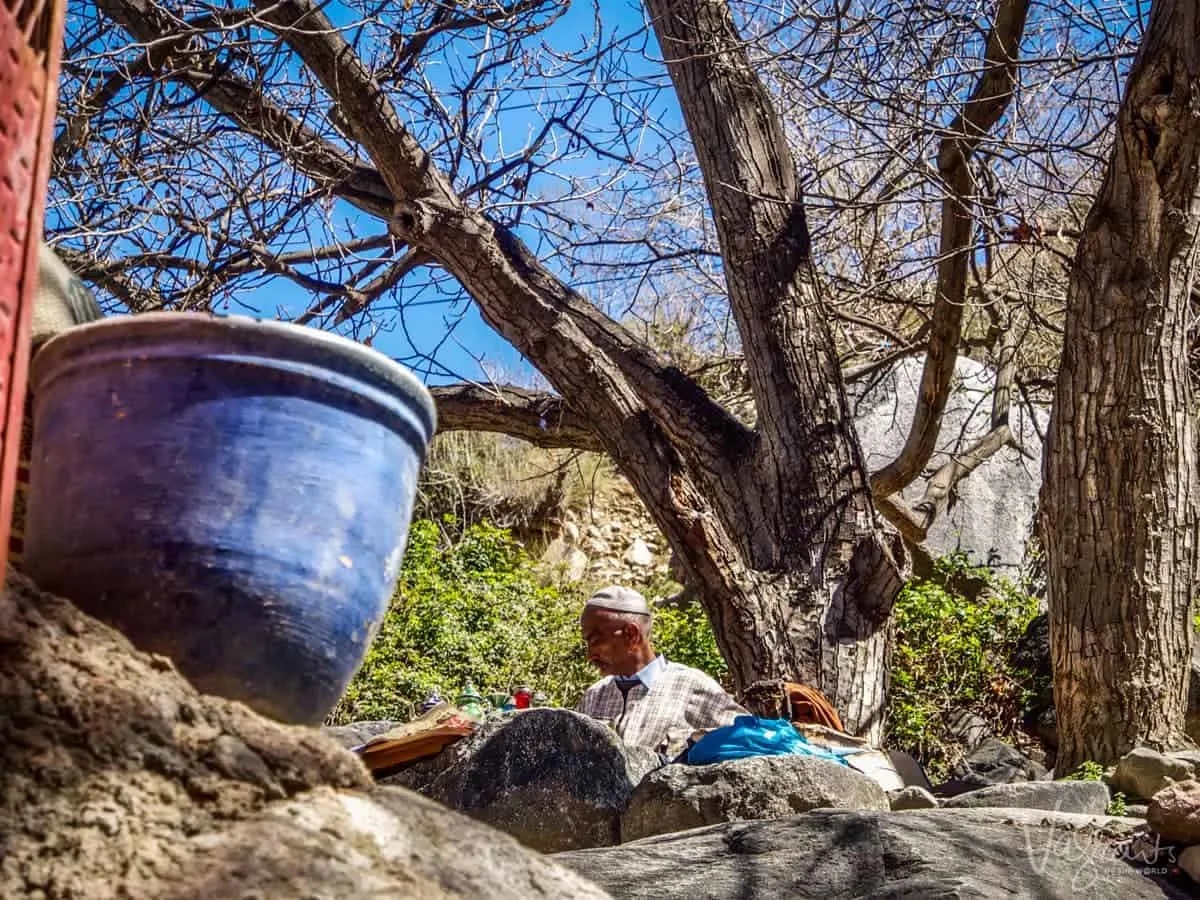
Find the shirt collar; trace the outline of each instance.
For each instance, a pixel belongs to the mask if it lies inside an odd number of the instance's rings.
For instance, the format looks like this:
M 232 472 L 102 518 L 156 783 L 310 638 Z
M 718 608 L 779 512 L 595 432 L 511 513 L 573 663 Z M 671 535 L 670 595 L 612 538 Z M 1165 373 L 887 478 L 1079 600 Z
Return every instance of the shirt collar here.
M 666 665 L 665 657 L 661 654 L 659 654 L 648 663 L 633 676 L 642 682 L 643 686 L 648 690 L 651 688 L 654 681 Z

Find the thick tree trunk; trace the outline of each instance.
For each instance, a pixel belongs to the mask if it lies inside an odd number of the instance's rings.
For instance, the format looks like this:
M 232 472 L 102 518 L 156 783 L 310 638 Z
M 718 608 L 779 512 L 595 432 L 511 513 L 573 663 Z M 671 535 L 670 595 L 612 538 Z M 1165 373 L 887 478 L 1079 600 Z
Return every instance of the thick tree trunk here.
M 1080 241 L 1070 281 L 1064 348 L 1047 448 L 1042 506 L 1048 568 L 1055 692 L 1060 738 L 1058 769 L 1065 772 L 1088 759 L 1108 764 L 1138 744 L 1167 748 L 1181 738 L 1186 704 L 1197 552 L 1196 450 L 1188 369 L 1188 302 L 1195 264 L 1198 168 L 1200 154 L 1200 14 L 1194 0 L 1155 0 L 1141 49 L 1133 67 L 1118 118 L 1116 142 L 1105 180 Z
M 744 47 L 726 0 L 647 0 L 647 6 L 701 167 L 720 244 L 731 309 L 738 325 L 758 416 L 757 431 L 743 456 L 722 461 L 733 473 L 744 471 L 741 494 L 715 503 L 743 575 L 733 593 L 705 575 L 701 548 L 687 544 L 677 549 L 702 598 L 739 686 L 757 679 L 802 679 L 830 695 L 848 726 L 875 739 L 881 735 L 889 645 L 887 622 L 900 584 L 898 546 L 883 535 L 873 509 L 865 465 L 852 422 L 827 314 L 812 264 L 802 188 L 780 118 Z

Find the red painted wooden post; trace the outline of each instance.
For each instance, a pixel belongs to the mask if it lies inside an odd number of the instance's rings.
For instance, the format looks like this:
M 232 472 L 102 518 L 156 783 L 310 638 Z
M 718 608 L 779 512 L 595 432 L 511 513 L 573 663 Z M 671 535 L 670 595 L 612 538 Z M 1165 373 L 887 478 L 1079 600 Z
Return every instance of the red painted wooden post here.
M 58 80 L 66 0 L 0 0 L 0 406 L 2 445 L 0 456 L 0 547 L 7 547 L 14 501 L 30 347 L 30 329 L 52 151 Z

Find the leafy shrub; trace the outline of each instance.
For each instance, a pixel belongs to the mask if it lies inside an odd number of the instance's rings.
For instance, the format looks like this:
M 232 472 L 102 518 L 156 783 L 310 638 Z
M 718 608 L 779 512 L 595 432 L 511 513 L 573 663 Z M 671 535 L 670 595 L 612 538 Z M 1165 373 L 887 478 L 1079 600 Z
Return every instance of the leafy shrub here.
M 1066 776 L 1065 780 L 1078 781 L 1102 781 L 1105 773 L 1104 767 L 1098 762 L 1091 760 L 1084 760 L 1073 772 Z
M 526 683 L 546 693 L 554 703 L 573 703 L 594 676 L 586 661 L 578 630 L 579 597 L 540 582 L 531 560 L 507 532 L 486 524 L 471 525 L 452 545 L 444 541 L 440 527 L 427 519 L 413 522 L 397 592 L 365 661 L 332 716 L 337 721 L 409 718 L 434 688 L 450 700 L 470 681 L 480 692 L 510 691 Z
M 1120 817 L 1128 815 L 1128 806 L 1126 794 L 1118 791 L 1112 794 L 1110 801 L 1106 807 L 1106 815 Z
M 709 622 L 699 603 L 692 601 L 681 607 L 660 607 L 655 611 L 653 628 L 654 648 L 672 661 L 685 664 L 701 670 L 721 682 L 727 674 L 727 665 L 719 650 Z
M 973 565 L 962 552 L 936 560 L 932 578 L 912 580 L 898 596 L 895 607 L 896 639 L 888 713 L 887 744 L 914 754 L 935 779 L 944 776 L 954 754 L 943 725 L 949 712 L 967 707 L 989 721 L 999 736 L 1014 734 L 1021 709 L 1029 697 L 1032 681 L 1030 672 L 1012 667 L 1009 661 L 1014 646 L 1037 611 L 1037 600 L 985 567 Z
M 439 523 L 420 519 L 413 523 L 396 595 L 365 660 L 330 719 L 334 723 L 371 719 L 408 720 L 434 688 L 450 701 L 470 682 L 482 693 L 512 691 L 525 683 L 545 693 L 553 705 L 573 706 L 598 673 L 587 663 L 577 621 L 588 591 L 583 584 L 546 584 L 536 565 L 508 532 L 483 522 L 462 529 L 455 520 Z M 655 617 L 656 648 L 673 659 L 702 669 L 719 678 L 725 669 L 707 621 L 696 603 L 682 609 L 662 609 Z M 446 533 L 462 535 L 451 542 Z

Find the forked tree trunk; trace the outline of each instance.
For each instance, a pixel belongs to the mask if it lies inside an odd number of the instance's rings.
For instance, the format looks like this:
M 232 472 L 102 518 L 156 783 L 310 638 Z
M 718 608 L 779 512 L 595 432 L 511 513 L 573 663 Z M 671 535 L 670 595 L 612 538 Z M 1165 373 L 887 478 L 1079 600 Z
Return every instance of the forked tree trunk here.
M 1196 451 L 1188 363 L 1189 298 L 1194 275 L 1200 131 L 1200 12 L 1194 0 L 1157 0 L 1118 115 L 1116 143 L 1099 196 L 1086 222 L 1070 279 L 1064 348 L 1047 448 L 1042 502 L 1059 738 L 1058 771 L 1066 772 L 1088 759 L 1109 764 L 1139 743 L 1162 749 L 1180 740 L 1186 706 L 1197 551 Z
M 885 539 L 873 510 L 867 473 L 850 414 L 827 313 L 812 264 L 802 189 L 780 118 L 744 47 L 726 0 L 647 0 L 646 4 L 698 158 L 719 239 L 731 310 L 738 326 L 758 415 L 757 428 L 740 453 L 720 461 L 724 472 L 699 472 L 702 483 L 733 486 L 735 491 L 712 490 L 713 508 L 730 545 L 716 554 L 687 540 L 675 547 L 701 595 L 722 650 L 740 687 L 756 679 L 802 679 L 824 691 L 856 731 L 877 739 L 882 732 L 892 602 L 900 587 L 900 542 Z

